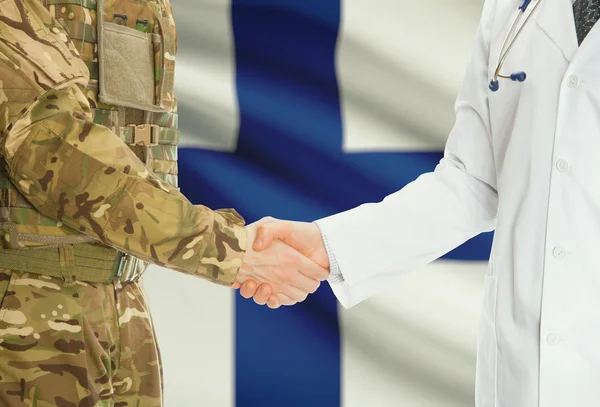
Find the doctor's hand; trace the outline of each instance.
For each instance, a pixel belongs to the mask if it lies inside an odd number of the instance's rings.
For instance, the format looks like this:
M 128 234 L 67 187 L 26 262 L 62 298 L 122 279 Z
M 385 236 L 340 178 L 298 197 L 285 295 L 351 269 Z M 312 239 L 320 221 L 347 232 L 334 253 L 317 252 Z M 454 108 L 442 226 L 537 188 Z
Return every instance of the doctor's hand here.
M 328 277 L 329 261 L 319 228 L 316 224 L 312 223 L 285 221 L 267 217 L 252 225 L 257 227 L 257 232 L 252 249 L 258 252 L 266 251 L 282 242 L 296 250 L 327 271 L 327 275 L 323 280 Z M 255 302 L 259 304 L 265 304 L 274 309 L 284 305 L 288 305 L 289 300 L 280 294 L 267 282 L 262 282 L 249 278 L 241 284 L 241 294 L 246 298 L 254 297 Z M 233 288 L 240 288 L 237 284 Z
M 262 284 L 266 287 L 258 291 L 259 296 L 254 300 L 260 304 L 265 304 L 270 296 L 276 296 L 278 302 L 276 306 L 285 305 L 291 305 L 305 300 L 309 294 L 314 293 L 319 286 L 321 281 L 327 279 L 329 273 L 327 269 L 314 262 L 298 251 L 280 241 L 266 240 L 271 233 L 257 232 L 266 221 L 260 221 L 254 224 L 247 226 L 248 248 L 241 267 L 236 278 L 234 288 L 238 288 L 247 282 L 252 281 L 252 285 Z M 260 248 L 260 251 L 255 250 L 251 245 L 256 243 L 257 233 L 261 235 L 261 244 L 255 246 Z M 247 298 L 254 296 L 254 292 L 251 296 L 243 296 Z M 263 293 L 268 290 L 267 295 Z

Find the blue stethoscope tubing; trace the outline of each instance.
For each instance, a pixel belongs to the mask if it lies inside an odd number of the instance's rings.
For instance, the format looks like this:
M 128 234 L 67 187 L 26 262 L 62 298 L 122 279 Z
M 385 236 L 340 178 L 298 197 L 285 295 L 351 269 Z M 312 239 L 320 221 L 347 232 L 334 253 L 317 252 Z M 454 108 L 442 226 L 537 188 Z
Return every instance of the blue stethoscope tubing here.
M 500 71 L 509 52 L 522 30 L 541 1 L 542 0 L 537 0 L 530 13 L 526 15 L 525 14 L 532 0 L 522 0 L 519 6 L 512 24 L 502 44 L 502 45 L 493 79 L 489 82 L 489 89 L 493 92 L 499 91 L 499 78 L 511 79 L 513 81 L 523 82 L 526 78 L 526 73 L 522 71 L 511 73 L 513 74 L 507 75 L 501 74 Z M 523 18 L 525 16 L 522 24 L 518 24 Z M 512 40 L 508 40 L 512 35 Z

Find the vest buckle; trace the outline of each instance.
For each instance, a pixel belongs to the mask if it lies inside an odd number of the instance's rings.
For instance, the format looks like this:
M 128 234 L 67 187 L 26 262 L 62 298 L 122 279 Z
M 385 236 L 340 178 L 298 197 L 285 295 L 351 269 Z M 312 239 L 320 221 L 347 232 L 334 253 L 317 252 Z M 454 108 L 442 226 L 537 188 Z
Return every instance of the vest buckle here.
M 134 281 L 141 275 L 139 268 L 139 260 L 135 257 L 125 253 L 118 251 L 117 257 L 115 265 L 114 276 L 122 283 L 126 283 Z
M 148 147 L 154 146 L 158 145 L 158 138 L 159 126 L 154 124 L 144 124 L 140 125 L 127 125 L 133 128 L 132 137 L 130 145 L 142 145 Z

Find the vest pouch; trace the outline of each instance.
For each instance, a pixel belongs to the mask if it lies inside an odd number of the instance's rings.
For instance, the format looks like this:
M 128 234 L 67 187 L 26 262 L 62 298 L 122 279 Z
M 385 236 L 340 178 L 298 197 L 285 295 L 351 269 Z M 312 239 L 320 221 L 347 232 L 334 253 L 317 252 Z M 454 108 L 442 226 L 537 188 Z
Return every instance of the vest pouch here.
M 102 103 L 154 112 L 165 112 L 164 108 L 156 103 L 161 98 L 157 96 L 156 75 L 156 62 L 155 51 L 157 47 L 156 43 L 163 43 L 160 35 L 154 33 L 154 28 L 158 15 L 155 3 L 139 0 L 98 0 L 98 51 L 99 73 L 99 99 Z

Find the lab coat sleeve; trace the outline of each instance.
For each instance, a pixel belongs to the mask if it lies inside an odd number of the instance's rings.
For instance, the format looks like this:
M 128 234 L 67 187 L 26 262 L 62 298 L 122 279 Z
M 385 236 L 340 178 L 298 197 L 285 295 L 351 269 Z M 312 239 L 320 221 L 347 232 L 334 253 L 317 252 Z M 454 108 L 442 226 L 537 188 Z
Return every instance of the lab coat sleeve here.
M 401 190 L 385 198 L 382 202 L 365 204 L 354 209 L 316 221 L 325 236 L 343 274 L 343 282 L 330 284 L 340 303 L 348 309 L 387 286 L 395 276 L 428 264 L 476 235 L 494 229 L 498 200 L 488 104 L 488 66 L 491 29 L 496 0 L 487 0 L 484 7 L 469 65 L 455 105 L 456 121 L 447 142 L 443 158 L 433 172 L 424 174 Z

